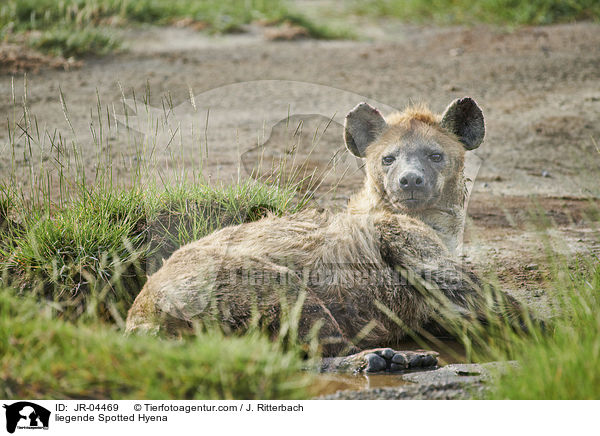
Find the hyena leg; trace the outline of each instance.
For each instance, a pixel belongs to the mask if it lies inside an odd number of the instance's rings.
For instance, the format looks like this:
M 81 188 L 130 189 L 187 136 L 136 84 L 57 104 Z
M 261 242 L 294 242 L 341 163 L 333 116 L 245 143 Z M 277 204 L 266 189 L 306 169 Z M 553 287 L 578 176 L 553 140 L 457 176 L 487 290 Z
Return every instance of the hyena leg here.
M 542 324 L 529 309 L 513 297 L 492 284 L 487 282 L 458 262 L 446 263 L 445 268 L 440 268 L 429 272 L 428 276 L 433 284 L 431 294 L 438 305 L 432 325 L 437 325 L 447 331 L 447 327 L 453 325 L 452 321 L 461 321 L 481 326 L 500 323 L 518 330 L 526 330 L 530 324 Z

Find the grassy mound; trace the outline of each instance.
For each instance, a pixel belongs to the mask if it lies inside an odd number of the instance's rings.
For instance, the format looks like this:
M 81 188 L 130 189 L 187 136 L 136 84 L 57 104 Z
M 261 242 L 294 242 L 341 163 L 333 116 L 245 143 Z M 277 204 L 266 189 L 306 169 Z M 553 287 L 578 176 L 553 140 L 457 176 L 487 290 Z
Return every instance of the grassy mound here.
M 202 237 L 222 227 L 256 220 L 269 213 L 280 214 L 297 210 L 302 205 L 294 201 L 295 190 L 249 182 L 222 188 L 190 183 L 159 189 L 147 188 L 143 191 L 138 187 L 127 190 L 98 189 L 91 191 L 83 189 L 72 201 L 52 207 L 29 206 L 22 204 L 18 212 L 0 229 L 0 268 L 6 271 L 9 282 L 20 289 L 35 293 L 60 304 L 64 315 L 76 318 L 90 310 L 103 317 L 121 319 L 144 283 L 147 275 L 153 272 L 178 247 Z

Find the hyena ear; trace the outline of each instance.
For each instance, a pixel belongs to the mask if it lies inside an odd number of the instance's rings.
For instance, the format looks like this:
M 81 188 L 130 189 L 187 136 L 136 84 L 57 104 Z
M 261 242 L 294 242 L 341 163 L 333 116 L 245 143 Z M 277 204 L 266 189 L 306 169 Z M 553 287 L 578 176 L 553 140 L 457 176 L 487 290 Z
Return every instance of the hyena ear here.
M 455 134 L 467 150 L 472 150 L 477 148 L 483 141 L 485 134 L 485 127 L 483 113 L 475 101 L 468 97 L 455 100 L 448 106 L 443 115 L 440 126 Z
M 365 153 L 367 148 L 384 130 L 387 124 L 380 112 L 376 109 L 365 102 L 359 104 L 346 115 L 344 126 L 344 138 L 346 146 L 351 153 L 358 157 L 365 157 Z

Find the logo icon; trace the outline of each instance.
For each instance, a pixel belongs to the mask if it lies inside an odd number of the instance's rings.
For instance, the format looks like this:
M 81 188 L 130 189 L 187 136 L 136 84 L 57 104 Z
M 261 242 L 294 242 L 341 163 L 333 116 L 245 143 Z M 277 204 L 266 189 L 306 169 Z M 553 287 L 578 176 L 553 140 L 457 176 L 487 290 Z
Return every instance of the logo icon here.
M 7 405 L 2 405 L 6 410 L 6 428 L 9 433 L 14 433 L 16 429 L 48 429 L 50 416 L 51 412 L 43 407 L 31 402 L 22 401 Z

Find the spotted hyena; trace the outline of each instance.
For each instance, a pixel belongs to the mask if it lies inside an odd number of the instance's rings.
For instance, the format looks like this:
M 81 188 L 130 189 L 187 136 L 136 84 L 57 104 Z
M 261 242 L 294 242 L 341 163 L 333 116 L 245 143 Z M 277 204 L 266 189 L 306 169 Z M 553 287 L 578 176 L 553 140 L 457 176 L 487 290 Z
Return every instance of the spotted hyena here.
M 374 108 L 365 103 L 358 104 L 346 117 L 344 139 L 349 152 L 366 160 L 366 177 L 363 188 L 351 199 L 345 212 L 334 214 L 306 211 L 289 216 L 269 216 L 255 222 L 225 228 L 179 249 L 150 277 L 128 313 L 127 331 L 146 331 L 176 334 L 198 323 L 217 322 L 228 330 L 243 330 L 258 318 L 265 327 L 275 332 L 279 330 L 284 303 L 301 300 L 302 308 L 298 323 L 299 336 L 303 338 L 318 330 L 324 356 L 332 356 L 352 350 L 395 345 L 404 338 L 407 329 L 418 330 L 430 325 L 444 313 L 452 313 L 469 318 L 479 316 L 487 310 L 479 279 L 456 261 L 453 252 L 457 246 L 464 215 L 465 179 L 463 172 L 465 153 L 481 145 L 485 130 L 482 112 L 473 99 L 465 98 L 452 102 L 440 117 L 423 107 L 413 107 L 385 118 Z M 357 355 L 361 362 L 368 362 L 369 368 L 391 368 L 391 363 L 408 366 L 412 359 L 420 364 L 434 364 L 436 358 L 378 349 L 376 353 L 363 352 Z

